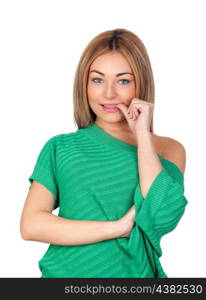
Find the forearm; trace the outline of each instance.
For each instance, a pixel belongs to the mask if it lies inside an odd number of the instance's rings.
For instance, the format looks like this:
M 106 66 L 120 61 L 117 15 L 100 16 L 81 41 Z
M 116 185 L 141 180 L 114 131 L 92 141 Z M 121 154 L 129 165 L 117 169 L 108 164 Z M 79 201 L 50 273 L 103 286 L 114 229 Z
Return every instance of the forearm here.
M 138 166 L 140 182 L 140 186 L 143 197 L 145 198 L 150 187 L 152 183 L 155 178 L 163 168 L 161 163 L 156 152 L 154 143 L 153 138 L 151 133 L 145 131 L 138 133 L 137 137 L 138 145 L 137 154 L 138 162 Z
M 29 217 L 30 218 L 26 225 L 23 227 L 28 229 L 25 230 L 24 239 L 29 240 L 38 241 L 52 244 L 61 245 L 78 245 L 94 243 L 105 240 L 119 237 L 120 233 L 115 221 L 101 221 L 79 220 L 75 220 L 63 218 L 52 214 L 47 212 L 38 212 Z

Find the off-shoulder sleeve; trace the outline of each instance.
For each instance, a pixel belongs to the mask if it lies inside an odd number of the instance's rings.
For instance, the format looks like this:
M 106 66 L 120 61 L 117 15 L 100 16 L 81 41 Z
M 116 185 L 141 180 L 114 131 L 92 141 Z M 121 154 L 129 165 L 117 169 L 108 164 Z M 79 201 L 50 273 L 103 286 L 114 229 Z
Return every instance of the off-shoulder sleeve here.
M 56 175 L 56 153 L 55 144 L 56 136 L 51 138 L 43 145 L 43 146 L 38 156 L 32 173 L 28 179 L 30 183 L 29 190 L 31 187 L 31 185 L 33 181 L 34 180 L 40 183 L 46 187 L 53 195 L 55 200 L 53 209 L 57 208 L 59 205 L 59 196 L 58 185 Z
M 160 242 L 161 238 L 166 234 L 172 231 L 177 225 L 185 211 L 185 207 L 188 202 L 184 195 L 184 177 L 182 173 L 175 168 L 176 176 L 171 176 L 171 175 L 164 166 L 163 168 L 153 181 L 151 185 L 145 198 L 143 196 L 140 188 L 140 184 L 138 184 L 135 190 L 134 196 L 134 200 L 136 211 L 136 216 L 135 220 L 136 224 L 142 231 L 144 233 L 159 257 L 163 254 L 162 253 Z

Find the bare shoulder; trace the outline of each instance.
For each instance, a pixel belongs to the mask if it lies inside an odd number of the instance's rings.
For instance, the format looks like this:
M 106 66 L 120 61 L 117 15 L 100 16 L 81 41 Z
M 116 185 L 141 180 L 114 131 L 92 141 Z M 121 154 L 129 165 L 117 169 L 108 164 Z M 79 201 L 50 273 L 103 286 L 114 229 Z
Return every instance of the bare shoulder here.
M 154 133 L 154 137 L 156 141 L 157 146 L 159 150 L 160 155 L 164 158 L 170 161 L 171 161 L 178 166 L 182 173 L 184 174 L 186 166 L 186 152 L 185 148 L 182 143 L 174 139 L 169 137 L 159 136 L 155 134 Z

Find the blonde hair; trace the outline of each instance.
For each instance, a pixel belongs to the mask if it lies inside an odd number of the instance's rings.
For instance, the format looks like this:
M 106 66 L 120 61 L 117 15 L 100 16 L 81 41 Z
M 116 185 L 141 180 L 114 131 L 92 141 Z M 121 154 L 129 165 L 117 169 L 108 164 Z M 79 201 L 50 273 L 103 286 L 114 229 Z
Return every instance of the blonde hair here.
M 97 57 L 111 51 L 117 51 L 123 55 L 127 60 L 134 74 L 136 83 L 139 81 L 139 86 L 136 84 L 136 97 L 149 102 L 154 103 L 155 91 L 153 74 L 148 54 L 146 49 L 139 37 L 132 32 L 125 29 L 117 29 L 106 31 L 101 33 L 91 40 L 81 55 L 76 71 L 74 80 L 73 93 L 74 121 L 79 129 L 87 127 L 90 123 L 94 123 L 96 116 L 94 112 L 90 108 L 87 95 L 87 86 L 90 66 Z M 150 131 L 153 132 L 153 120 L 152 118 Z

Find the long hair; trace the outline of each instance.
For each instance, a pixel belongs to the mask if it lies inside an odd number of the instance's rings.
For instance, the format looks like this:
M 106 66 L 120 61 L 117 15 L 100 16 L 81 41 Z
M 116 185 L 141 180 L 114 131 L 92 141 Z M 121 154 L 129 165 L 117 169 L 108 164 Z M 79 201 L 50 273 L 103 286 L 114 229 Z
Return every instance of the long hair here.
M 136 84 L 136 97 L 149 102 L 154 103 L 155 91 L 153 74 L 148 54 L 146 49 L 139 37 L 129 30 L 119 28 L 119 29 L 109 30 L 101 33 L 92 39 L 83 52 L 77 67 L 74 79 L 73 94 L 74 120 L 75 124 L 79 129 L 87 127 L 90 123 L 94 123 L 96 116 L 94 112 L 91 109 L 89 105 L 87 93 L 87 86 L 90 66 L 97 57 L 103 54 L 113 51 L 117 51 L 123 55 L 129 64 L 134 74 L 136 83 L 139 81 L 139 86 Z M 151 124 L 150 131 L 153 132 L 153 118 Z

